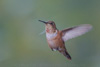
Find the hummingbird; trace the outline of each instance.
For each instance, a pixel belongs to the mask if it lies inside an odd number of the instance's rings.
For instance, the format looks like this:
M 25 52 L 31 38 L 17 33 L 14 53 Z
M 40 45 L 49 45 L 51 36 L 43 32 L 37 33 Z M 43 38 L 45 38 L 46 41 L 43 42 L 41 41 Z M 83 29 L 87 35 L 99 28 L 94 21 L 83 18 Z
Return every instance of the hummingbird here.
M 44 23 L 45 25 L 46 36 L 47 42 L 52 51 L 58 51 L 62 54 L 67 58 L 70 60 L 71 60 L 71 57 L 67 50 L 65 46 L 65 41 L 67 41 L 71 39 L 79 36 L 84 34 L 92 29 L 92 25 L 88 24 L 82 24 L 78 26 L 72 27 L 62 30 L 58 30 L 54 21 L 46 21 L 48 22 L 40 20 L 39 21 Z

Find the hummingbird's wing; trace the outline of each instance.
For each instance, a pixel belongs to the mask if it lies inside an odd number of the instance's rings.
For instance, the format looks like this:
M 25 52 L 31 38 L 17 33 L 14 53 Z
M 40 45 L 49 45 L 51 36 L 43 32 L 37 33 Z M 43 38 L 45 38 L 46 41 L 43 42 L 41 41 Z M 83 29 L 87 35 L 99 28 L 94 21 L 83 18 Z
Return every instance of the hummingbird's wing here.
M 74 27 L 62 30 L 62 34 L 63 34 L 62 38 L 65 42 L 66 41 L 70 39 L 74 38 L 83 34 L 84 34 L 92 29 L 92 26 L 89 24 L 84 24 Z
M 46 33 L 45 29 L 44 31 L 39 34 L 41 35 L 43 34 Z

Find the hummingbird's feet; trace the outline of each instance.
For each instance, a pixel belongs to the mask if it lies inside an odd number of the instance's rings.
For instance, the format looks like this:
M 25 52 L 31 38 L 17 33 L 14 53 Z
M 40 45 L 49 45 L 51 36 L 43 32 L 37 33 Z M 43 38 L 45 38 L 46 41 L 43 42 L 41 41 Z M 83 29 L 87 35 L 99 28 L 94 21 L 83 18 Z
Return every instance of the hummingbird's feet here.
M 57 48 L 51 48 L 52 51 L 56 51 L 60 49 Z

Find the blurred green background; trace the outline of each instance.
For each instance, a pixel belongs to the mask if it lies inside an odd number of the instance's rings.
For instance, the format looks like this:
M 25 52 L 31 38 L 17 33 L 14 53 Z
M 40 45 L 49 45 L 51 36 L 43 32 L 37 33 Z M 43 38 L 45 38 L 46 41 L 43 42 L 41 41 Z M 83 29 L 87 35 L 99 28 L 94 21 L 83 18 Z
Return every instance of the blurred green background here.
M 0 0 L 0 67 L 100 67 L 100 35 L 100 11 L 100 0 Z M 40 20 L 38 19 L 46 21 L 51 20 L 55 21 L 57 28 L 61 30 L 65 28 L 82 24 L 89 24 L 93 25 L 93 30 L 86 34 L 75 39 L 70 40 L 66 42 L 66 47 L 68 51 L 72 57 L 72 59 L 71 61 L 67 59 L 62 55 L 58 52 L 52 52 L 48 45 L 46 41 L 45 34 L 41 35 L 38 35 L 45 29 L 45 25 L 41 23 L 37 20 Z

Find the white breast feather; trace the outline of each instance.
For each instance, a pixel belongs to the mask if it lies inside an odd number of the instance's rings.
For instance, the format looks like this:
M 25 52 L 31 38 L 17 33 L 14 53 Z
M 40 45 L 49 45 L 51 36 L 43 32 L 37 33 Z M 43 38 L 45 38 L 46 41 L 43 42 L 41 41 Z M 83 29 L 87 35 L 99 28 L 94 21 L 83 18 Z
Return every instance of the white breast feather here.
M 57 30 L 55 33 L 49 34 L 51 33 L 46 33 L 46 36 L 48 40 L 52 39 L 52 38 L 57 36 Z

